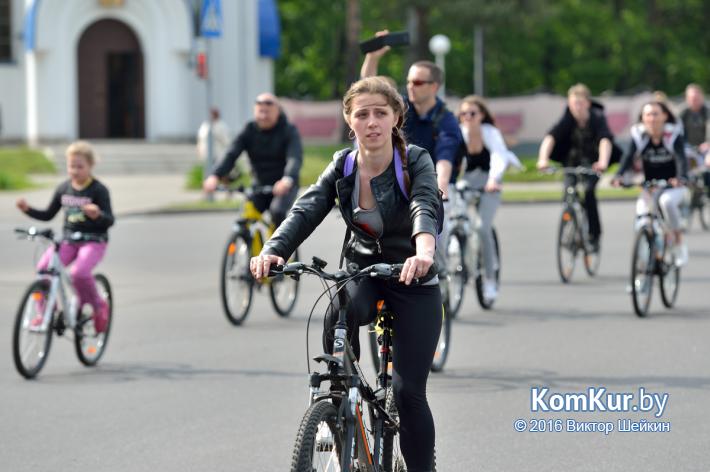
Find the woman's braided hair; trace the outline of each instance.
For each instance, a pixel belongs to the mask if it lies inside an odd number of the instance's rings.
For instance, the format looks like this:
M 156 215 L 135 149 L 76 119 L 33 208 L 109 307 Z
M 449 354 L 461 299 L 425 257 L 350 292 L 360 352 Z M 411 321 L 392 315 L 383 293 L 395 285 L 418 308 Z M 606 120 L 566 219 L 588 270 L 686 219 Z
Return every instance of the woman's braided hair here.
M 402 130 L 407 109 L 407 106 L 399 93 L 388 81 L 381 77 L 367 77 L 353 83 L 344 96 L 342 104 L 343 106 L 343 114 L 346 119 L 352 111 L 352 103 L 355 97 L 364 94 L 377 94 L 382 95 L 398 117 L 398 119 L 392 130 L 392 138 L 393 144 L 399 153 L 403 169 L 405 185 L 408 190 L 410 187 L 410 182 L 407 167 L 406 142 Z

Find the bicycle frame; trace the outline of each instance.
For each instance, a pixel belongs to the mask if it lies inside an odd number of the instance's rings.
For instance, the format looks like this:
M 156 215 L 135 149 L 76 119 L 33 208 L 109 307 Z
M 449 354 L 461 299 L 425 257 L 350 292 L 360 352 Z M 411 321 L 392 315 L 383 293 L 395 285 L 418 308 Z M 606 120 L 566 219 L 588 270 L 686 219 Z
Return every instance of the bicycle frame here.
M 309 404 L 330 400 L 340 411 L 339 418 L 344 419 L 344 424 L 339 425 L 344 429 L 343 450 L 340 456 L 340 470 L 350 470 L 348 464 L 356 451 L 358 459 L 368 466 L 367 470 L 380 471 L 383 465 L 384 439 L 385 428 L 398 429 L 398 423 L 387 412 L 384 406 L 389 377 L 389 368 L 388 357 L 391 344 L 391 325 L 386 324 L 383 336 L 383 347 L 380 351 L 380 370 L 377 380 L 377 389 L 373 390 L 368 383 L 347 337 L 347 313 L 348 299 L 344 285 L 354 277 L 343 270 L 331 275 L 323 272 L 324 262 L 314 257 L 314 267 L 308 267 L 308 271 L 326 280 L 332 281 L 339 301 L 338 320 L 334 327 L 333 354 L 324 353 L 314 358 L 317 362 L 326 362 L 328 371 L 323 374 L 313 371 L 310 376 Z M 370 443 L 371 436 L 364 422 L 362 406 L 364 402 L 368 405 L 370 424 L 374 438 Z M 326 392 L 320 390 L 322 381 L 330 381 L 330 389 Z
M 455 197 L 452 203 L 450 221 L 452 222 L 451 233 L 459 232 L 464 236 L 465 246 L 463 249 L 465 252 L 467 277 L 471 276 L 475 278 L 479 275 L 477 260 L 479 253 L 480 240 L 479 231 L 482 223 L 478 210 L 478 203 L 482 192 L 470 189 L 467 185 L 456 185 Z

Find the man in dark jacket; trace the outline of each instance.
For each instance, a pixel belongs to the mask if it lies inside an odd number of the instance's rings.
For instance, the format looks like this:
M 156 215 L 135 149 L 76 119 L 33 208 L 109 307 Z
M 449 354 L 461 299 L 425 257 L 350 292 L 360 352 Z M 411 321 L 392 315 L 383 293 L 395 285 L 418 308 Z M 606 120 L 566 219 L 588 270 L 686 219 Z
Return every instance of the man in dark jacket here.
M 602 105 L 591 100 L 589 88 L 582 84 L 577 84 L 568 89 L 567 104 L 564 114 L 543 139 L 539 152 L 537 167 L 542 170 L 548 167 L 551 159 L 567 167 L 580 166 L 590 168 L 600 173 L 606 170 L 611 158 L 613 147 L 613 136 L 607 124 Z M 589 241 L 594 248 L 598 248 L 601 228 L 595 191 L 599 178 L 591 175 L 586 178 L 584 206 L 589 220 Z M 576 183 L 576 177 L 568 174 L 565 178 L 565 188 Z
M 273 185 L 272 194 L 258 194 L 253 196 L 253 203 L 260 212 L 269 209 L 273 220 L 277 226 L 282 222 L 297 196 L 302 158 L 302 146 L 300 136 L 295 126 L 289 123 L 276 97 L 269 93 L 262 93 L 256 99 L 254 110 L 254 120 L 249 122 L 233 142 L 224 159 L 203 183 L 203 189 L 207 192 L 213 192 L 221 179 L 229 174 L 242 152 L 246 151 L 252 170 L 253 184 L 258 186 Z

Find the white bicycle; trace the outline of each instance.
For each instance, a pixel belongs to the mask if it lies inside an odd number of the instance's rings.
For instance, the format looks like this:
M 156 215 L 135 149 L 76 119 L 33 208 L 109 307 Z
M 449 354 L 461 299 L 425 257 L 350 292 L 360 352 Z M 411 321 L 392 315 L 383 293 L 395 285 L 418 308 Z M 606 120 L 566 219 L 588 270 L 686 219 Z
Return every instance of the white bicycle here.
M 113 304 L 111 287 L 107 278 L 99 273 L 94 275 L 99 295 L 108 305 L 108 317 L 106 331 L 98 333 L 94 326 L 91 305 L 79 306 L 79 300 L 75 289 L 67 272 L 58 255 L 62 238 L 55 238 L 52 229 L 39 230 L 33 227 L 27 229 L 15 229 L 16 233 L 29 240 L 41 240 L 54 246 L 54 251 L 47 269 L 39 272 L 38 277 L 28 288 L 22 298 L 16 317 L 13 334 L 13 357 L 16 368 L 23 377 L 30 379 L 35 377 L 43 367 L 48 357 L 53 331 L 60 337 L 67 331 L 72 333 L 77 356 L 83 365 L 92 366 L 98 362 L 105 350 L 112 322 Z M 71 241 L 93 241 L 91 235 L 76 232 L 71 235 Z

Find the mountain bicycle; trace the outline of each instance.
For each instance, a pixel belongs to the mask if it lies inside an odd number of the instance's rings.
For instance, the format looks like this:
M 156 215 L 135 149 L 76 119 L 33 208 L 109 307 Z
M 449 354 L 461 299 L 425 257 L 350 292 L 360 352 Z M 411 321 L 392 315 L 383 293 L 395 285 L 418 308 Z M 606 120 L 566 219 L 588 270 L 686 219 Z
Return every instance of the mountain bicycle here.
M 577 254 L 581 252 L 583 256 L 583 261 L 588 276 L 593 277 L 597 274 L 600 262 L 601 249 L 599 244 L 595 248 L 587 237 L 589 224 L 588 217 L 583 205 L 583 201 L 578 188 L 584 177 L 589 176 L 599 177 L 596 171 L 583 167 L 565 167 L 559 170 L 566 176 L 576 176 L 575 185 L 566 186 L 563 204 L 563 208 L 560 220 L 557 243 L 557 264 L 560 277 L 563 283 L 570 283 L 576 262 Z M 549 172 L 557 172 L 557 169 L 551 168 Z
M 249 270 L 249 259 L 259 254 L 265 241 L 273 234 L 275 227 L 268 212 L 259 212 L 251 200 L 255 194 L 272 194 L 273 186 L 259 186 L 245 187 L 241 186 L 234 190 L 244 195 L 245 199 L 241 212 L 229 236 L 223 253 L 220 277 L 220 293 L 223 309 L 228 320 L 234 325 L 241 325 L 248 315 L 252 301 L 254 288 L 260 290 L 264 285 L 268 285 L 271 302 L 277 314 L 282 317 L 288 317 L 296 304 L 299 286 L 298 281 L 290 278 L 278 277 L 261 281 L 254 280 Z M 297 249 L 289 260 L 298 260 L 298 249 Z
M 449 239 L 447 243 L 447 257 L 449 280 L 450 314 L 451 318 L 455 318 L 462 304 L 466 285 L 470 279 L 473 279 L 479 305 L 485 310 L 491 309 L 496 299 L 486 299 L 483 288 L 485 269 L 483 265 L 483 249 L 480 239 L 481 218 L 477 211 L 482 193 L 481 191 L 473 190 L 465 180 L 459 180 L 455 186 L 455 193 L 450 204 L 450 226 Z M 496 230 L 492 228 L 496 262 L 495 277 L 496 285 L 500 280 L 500 246 Z
M 34 378 L 42 369 L 48 357 L 53 332 L 60 336 L 67 332 L 72 333 L 76 353 L 79 360 L 84 366 L 94 366 L 105 352 L 113 317 L 113 300 L 111 286 L 106 276 L 96 273 L 94 277 L 99 295 L 108 305 L 108 318 L 106 331 L 99 333 L 95 330 L 93 319 L 93 307 L 87 303 L 80 307 L 78 296 L 65 267 L 59 257 L 59 249 L 63 238 L 55 238 L 53 231 L 49 229 L 39 230 L 33 227 L 28 229 L 18 228 L 14 231 L 24 239 L 49 242 L 54 248 L 50 262 L 46 270 L 39 271 L 37 280 L 30 284 L 23 296 L 16 315 L 13 333 L 13 358 L 16 369 L 24 377 L 28 379 Z M 70 240 L 76 242 L 97 240 L 90 235 L 76 232 L 71 234 Z
M 648 312 L 651 300 L 654 276 L 658 276 L 662 302 L 665 307 L 672 308 L 677 299 L 680 283 L 680 269 L 675 262 L 675 252 L 676 243 L 672 230 L 664 218 L 660 209 L 659 199 L 664 190 L 671 188 L 666 180 L 653 180 L 645 183 L 642 187 L 651 193 L 651 205 L 648 213 L 637 216 L 637 229 L 635 234 L 631 265 L 631 289 L 632 301 L 635 313 L 640 317 L 645 317 Z
M 384 322 L 384 328 L 380 353 L 380 367 L 375 386 L 370 386 L 361 368 L 348 339 L 346 316 L 348 299 L 345 289 L 346 284 L 366 277 L 395 280 L 399 278 L 402 265 L 376 264 L 351 273 L 344 271 L 329 273 L 324 271 L 325 261 L 314 256 L 312 264 L 296 262 L 270 268 L 269 276 L 286 276 L 297 278 L 304 274 L 311 274 L 318 277 L 325 283 L 332 283 L 321 296 L 327 294 L 333 299 L 336 295 L 340 302 L 333 344 L 333 353 L 316 356 L 314 360 L 325 365 L 327 370 L 324 374 L 309 369 L 310 404 L 301 421 L 294 448 L 291 467 L 291 472 L 338 471 L 361 471 L 384 472 L 405 471 L 405 465 L 399 445 L 399 420 L 391 385 L 390 363 L 387 361 L 392 344 L 391 313 L 386 307 L 380 306 Z M 328 388 L 321 388 L 324 382 L 330 383 Z

